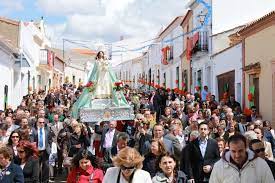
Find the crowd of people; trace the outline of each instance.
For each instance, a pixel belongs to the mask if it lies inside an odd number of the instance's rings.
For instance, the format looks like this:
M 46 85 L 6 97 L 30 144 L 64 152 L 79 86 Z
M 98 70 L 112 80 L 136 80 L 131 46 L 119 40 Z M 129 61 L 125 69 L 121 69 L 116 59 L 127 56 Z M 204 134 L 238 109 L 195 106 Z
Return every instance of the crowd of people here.
M 161 88 L 156 90 L 124 88 L 124 93 L 128 103 L 134 107 L 135 119 L 130 121 L 100 121 L 96 123 L 84 123 L 71 117 L 71 108 L 82 92 L 83 87 L 77 87 L 71 84 L 64 84 L 63 86 L 47 91 L 35 91 L 24 97 L 20 105 L 15 109 L 9 107 L 4 111 L 0 111 L 0 182 L 7 183 L 34 183 L 55 182 L 57 175 L 67 175 L 67 183 L 144 183 L 207 183 L 227 183 L 250 182 L 273 183 L 275 175 L 275 135 L 270 122 L 263 119 L 257 112 L 257 107 L 253 106 L 248 110 L 244 111 L 232 95 L 218 102 L 215 97 L 207 92 L 207 87 L 201 92 L 195 94 L 187 93 L 183 95 Z

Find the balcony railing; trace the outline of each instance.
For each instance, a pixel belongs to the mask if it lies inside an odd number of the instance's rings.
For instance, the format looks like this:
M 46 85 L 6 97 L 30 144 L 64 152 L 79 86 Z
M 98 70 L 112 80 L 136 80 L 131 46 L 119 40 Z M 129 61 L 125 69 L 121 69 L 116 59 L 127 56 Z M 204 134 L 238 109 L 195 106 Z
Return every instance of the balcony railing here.
M 198 51 L 208 51 L 208 32 L 206 31 L 201 31 L 203 32 L 199 32 L 199 38 L 197 42 L 196 42 L 194 47 L 193 49 L 193 53 L 196 53 Z
M 49 67 L 53 67 L 54 63 L 54 53 L 52 51 L 45 49 L 41 49 L 40 52 L 40 56 L 39 61 L 40 65 L 48 65 Z

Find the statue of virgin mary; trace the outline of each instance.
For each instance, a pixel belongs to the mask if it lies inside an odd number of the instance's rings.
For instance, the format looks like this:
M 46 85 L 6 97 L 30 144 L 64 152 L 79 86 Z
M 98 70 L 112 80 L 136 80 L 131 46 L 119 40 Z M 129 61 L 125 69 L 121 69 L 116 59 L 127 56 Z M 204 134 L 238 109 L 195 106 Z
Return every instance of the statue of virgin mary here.
M 90 83 L 90 87 L 85 87 L 81 95 L 77 101 L 75 103 L 72 108 L 72 116 L 77 119 L 79 116 L 79 110 L 82 108 L 88 108 L 93 109 L 92 102 L 90 101 L 94 100 L 103 99 L 108 99 L 112 101 L 111 104 L 115 106 L 127 106 L 128 104 L 124 96 L 122 91 L 116 91 L 112 88 L 114 88 L 114 84 L 118 81 L 115 75 L 112 70 L 110 65 L 104 54 L 104 50 L 100 50 L 97 54 L 95 63 L 92 71 L 89 78 L 88 83 Z

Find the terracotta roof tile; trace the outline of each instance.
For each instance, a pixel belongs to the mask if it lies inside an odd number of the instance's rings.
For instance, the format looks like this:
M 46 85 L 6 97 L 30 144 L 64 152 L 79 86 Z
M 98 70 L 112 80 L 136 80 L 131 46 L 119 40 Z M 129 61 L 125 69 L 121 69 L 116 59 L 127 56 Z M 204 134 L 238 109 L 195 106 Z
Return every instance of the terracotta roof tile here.
M 239 34 L 251 27 L 260 22 L 266 19 L 267 18 L 272 17 L 270 16 L 275 16 L 275 10 L 273 11 L 272 11 L 269 13 L 265 15 L 260 18 L 250 22 L 251 23 L 246 24 L 243 28 L 236 32 L 236 34 Z
M 19 21 L 14 20 L 6 18 L 7 17 L 1 17 L 0 15 L 0 21 L 4 22 L 15 25 L 19 26 Z

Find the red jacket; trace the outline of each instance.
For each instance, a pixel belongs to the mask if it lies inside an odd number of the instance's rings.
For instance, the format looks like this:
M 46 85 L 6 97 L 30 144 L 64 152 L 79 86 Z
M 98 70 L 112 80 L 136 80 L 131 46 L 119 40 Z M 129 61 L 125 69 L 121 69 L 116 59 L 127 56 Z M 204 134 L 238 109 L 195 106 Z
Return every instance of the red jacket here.
M 98 169 L 96 169 L 91 166 L 86 171 L 79 167 L 77 168 L 73 168 L 69 174 L 67 178 L 67 183 L 89 183 L 91 176 L 93 173 L 92 182 L 95 183 L 102 183 L 104 175 L 102 170 Z M 77 180 L 78 178 L 78 182 Z

